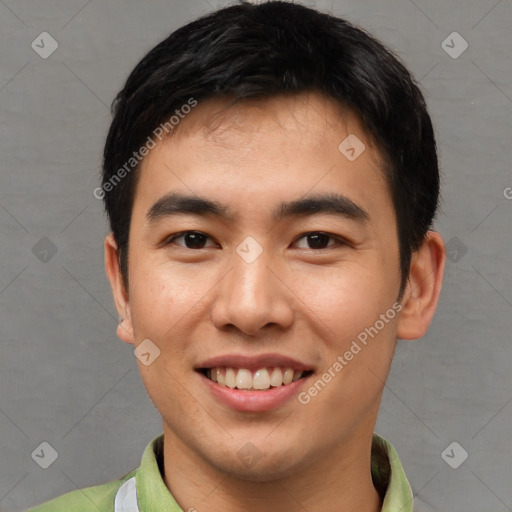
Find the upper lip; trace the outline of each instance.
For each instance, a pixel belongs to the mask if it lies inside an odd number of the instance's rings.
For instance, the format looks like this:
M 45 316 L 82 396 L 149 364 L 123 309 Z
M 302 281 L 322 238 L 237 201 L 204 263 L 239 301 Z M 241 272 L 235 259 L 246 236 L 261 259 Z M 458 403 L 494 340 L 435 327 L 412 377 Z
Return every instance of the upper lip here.
M 242 368 L 254 371 L 266 367 L 274 367 L 291 368 L 297 371 L 301 371 L 313 370 L 312 366 L 301 362 L 293 358 L 278 354 L 262 354 L 255 356 L 248 356 L 240 354 L 229 354 L 212 357 L 199 363 L 195 368 L 200 369 L 218 367 Z

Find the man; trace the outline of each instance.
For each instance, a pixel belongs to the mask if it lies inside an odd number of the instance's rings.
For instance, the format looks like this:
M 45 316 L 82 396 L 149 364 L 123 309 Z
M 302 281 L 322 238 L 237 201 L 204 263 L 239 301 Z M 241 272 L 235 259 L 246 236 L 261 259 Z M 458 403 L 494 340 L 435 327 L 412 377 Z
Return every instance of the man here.
M 296 4 L 271 2 L 230 6 L 182 27 L 148 53 L 132 72 L 115 102 L 113 120 L 104 151 L 103 181 L 94 194 L 104 199 L 112 231 L 105 241 L 106 269 L 121 320 L 116 334 L 135 348 L 142 380 L 163 421 L 163 434 L 148 444 L 139 467 L 117 481 L 64 495 L 34 511 L 193 512 L 271 511 L 406 512 L 418 509 L 395 449 L 373 431 L 397 339 L 417 339 L 424 335 L 433 317 L 441 289 L 446 250 L 439 234 L 430 230 L 438 206 L 439 180 L 435 139 L 423 97 L 405 67 L 375 39 L 345 21 Z

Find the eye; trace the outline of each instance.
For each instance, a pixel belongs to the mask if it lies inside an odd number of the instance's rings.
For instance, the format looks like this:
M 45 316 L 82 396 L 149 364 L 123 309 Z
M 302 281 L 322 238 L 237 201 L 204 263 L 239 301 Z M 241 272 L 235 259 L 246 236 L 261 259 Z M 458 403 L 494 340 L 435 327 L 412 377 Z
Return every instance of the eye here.
M 205 248 L 204 245 L 209 236 L 203 233 L 196 231 L 186 231 L 171 236 L 165 241 L 164 245 L 170 245 L 179 239 L 183 239 L 185 244 L 184 248 L 193 249 L 200 249 Z M 176 244 L 182 246 L 184 245 L 178 244 Z
M 312 232 L 304 234 L 298 240 L 306 239 L 306 243 L 308 243 L 311 247 L 300 247 L 298 248 L 313 249 L 324 249 L 332 246 L 337 244 L 325 245 L 328 243 L 329 239 L 333 240 L 339 244 L 344 245 L 346 244 L 339 238 L 324 232 Z
M 214 245 L 206 246 L 206 241 L 212 238 L 202 232 L 194 231 L 185 231 L 168 237 L 164 243 L 165 246 L 174 244 L 188 249 L 201 249 L 215 246 Z M 305 239 L 308 246 L 298 248 L 321 250 L 337 245 L 346 245 L 346 243 L 340 238 L 330 234 L 322 232 L 311 232 L 303 235 L 297 239 L 296 243 L 301 240 Z M 183 238 L 183 243 L 175 244 L 176 240 L 178 240 Z M 329 243 L 329 241 L 333 241 L 335 243 Z

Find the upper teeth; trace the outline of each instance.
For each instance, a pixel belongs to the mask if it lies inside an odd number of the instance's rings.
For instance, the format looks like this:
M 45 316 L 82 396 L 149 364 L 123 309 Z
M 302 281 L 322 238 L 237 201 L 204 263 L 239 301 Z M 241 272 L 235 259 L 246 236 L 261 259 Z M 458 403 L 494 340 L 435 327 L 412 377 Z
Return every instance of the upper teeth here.
M 301 378 L 304 371 L 298 371 L 291 368 L 282 368 L 278 367 L 266 368 L 262 368 L 254 372 L 254 373 L 247 369 L 242 368 L 222 367 L 214 367 L 207 372 L 207 376 L 213 381 L 221 385 L 231 388 L 250 390 L 250 389 L 261 390 L 288 384 Z

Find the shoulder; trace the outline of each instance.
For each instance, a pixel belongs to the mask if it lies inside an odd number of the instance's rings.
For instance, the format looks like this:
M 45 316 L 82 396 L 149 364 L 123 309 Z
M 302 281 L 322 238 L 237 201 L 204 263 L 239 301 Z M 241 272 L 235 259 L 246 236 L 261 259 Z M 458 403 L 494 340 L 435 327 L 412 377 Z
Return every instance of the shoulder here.
M 29 512 L 114 512 L 114 502 L 115 496 L 119 488 L 125 481 L 136 473 L 136 469 L 118 480 L 110 482 L 97 486 L 80 489 L 70 492 L 26 511 Z

